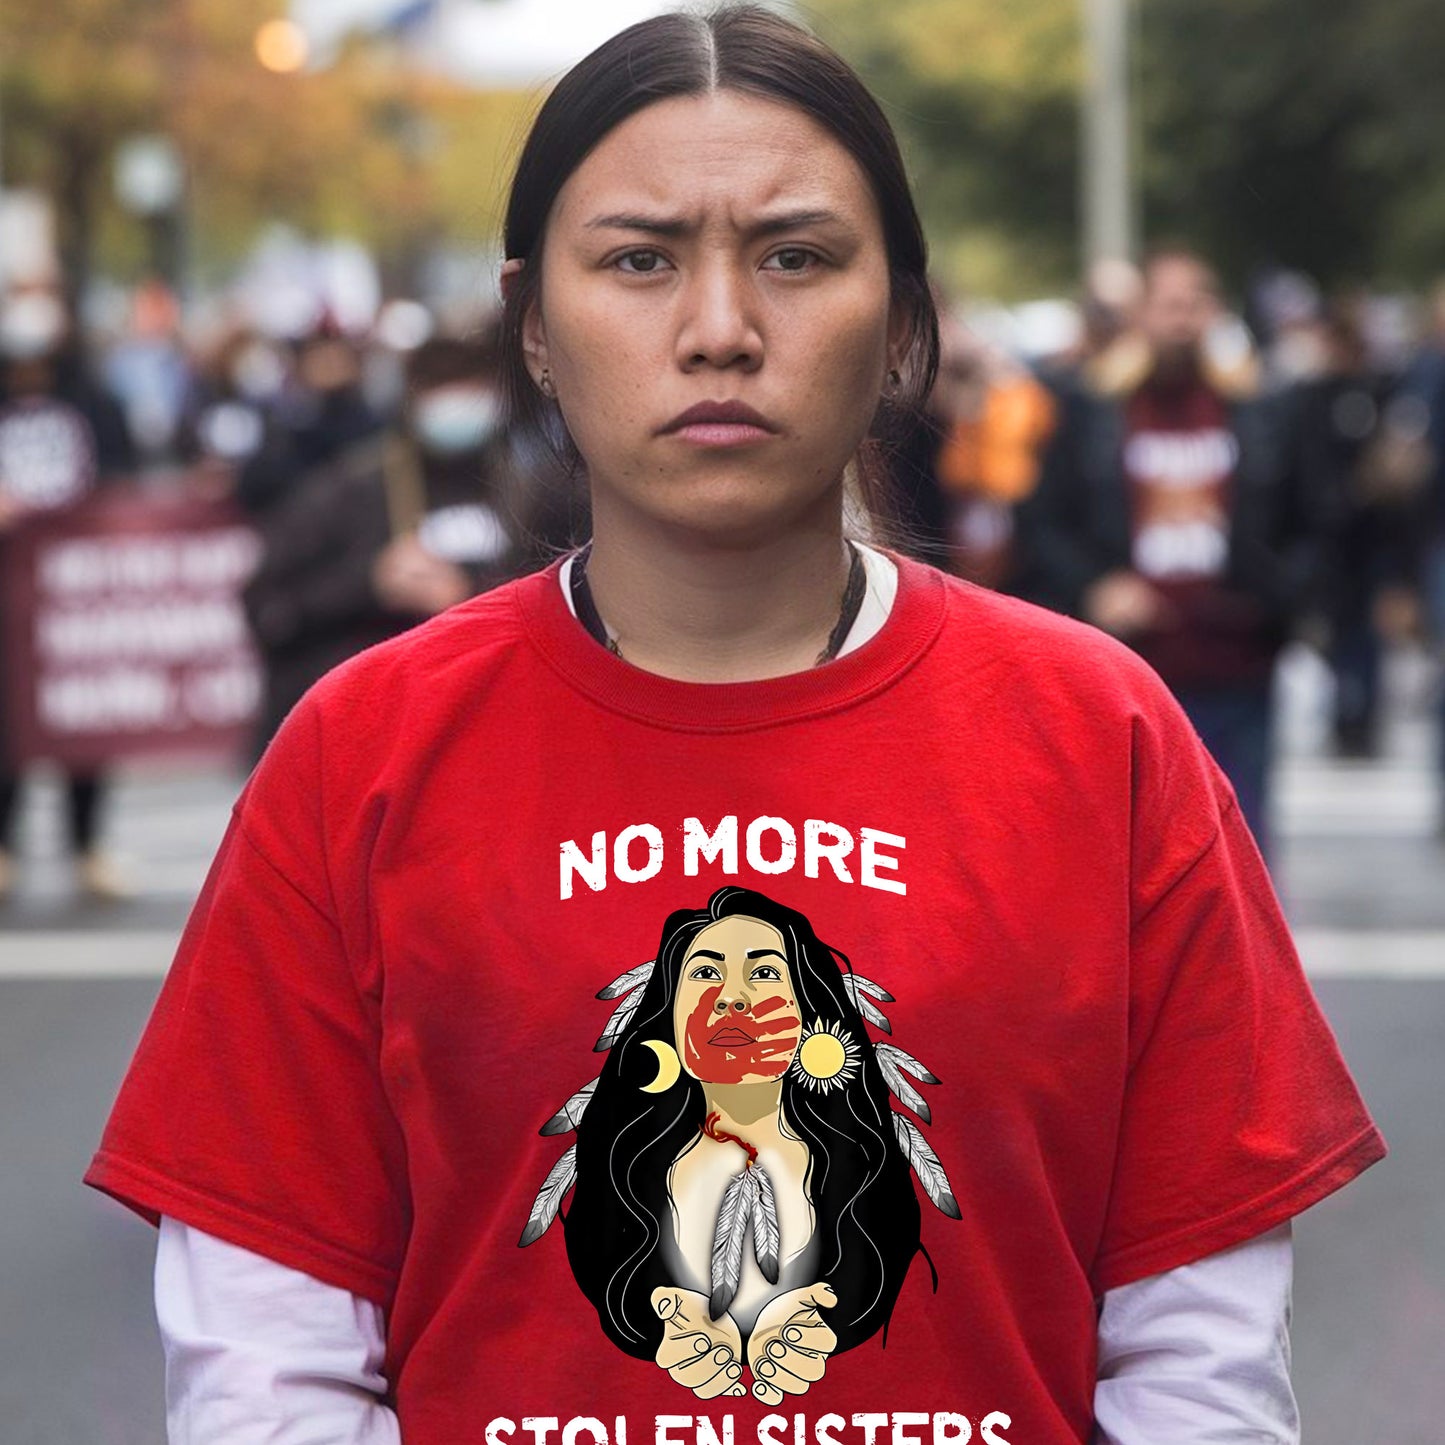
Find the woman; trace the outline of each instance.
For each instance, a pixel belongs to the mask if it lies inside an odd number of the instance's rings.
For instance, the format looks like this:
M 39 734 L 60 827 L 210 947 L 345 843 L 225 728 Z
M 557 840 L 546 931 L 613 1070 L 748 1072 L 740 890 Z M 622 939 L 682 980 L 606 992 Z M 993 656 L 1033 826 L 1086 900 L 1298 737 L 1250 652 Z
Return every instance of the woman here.
M 1232 793 L 1149 670 L 1107 638 L 845 536 L 850 475 L 867 481 L 892 418 L 926 392 L 937 354 L 923 243 L 896 146 L 876 103 L 842 62 L 801 30 L 752 7 L 646 21 L 596 51 L 557 85 L 529 136 L 513 186 L 504 272 L 513 410 L 558 438 L 586 477 L 594 524 L 590 550 L 461 606 L 331 673 L 292 713 L 237 809 L 89 1178 L 163 1225 L 158 1303 L 170 1361 L 173 1438 L 524 1442 L 1289 1439 L 1287 1222 L 1384 1152 L 1306 986 Z M 821 1172 L 856 1149 L 884 1105 L 869 1070 L 845 1123 L 778 1114 L 701 1077 L 678 1087 L 663 1130 L 648 1102 L 610 1118 L 608 1096 L 658 1083 L 692 1017 L 656 1012 L 672 977 L 654 952 L 657 917 L 735 885 L 782 903 L 870 968 L 889 1014 L 860 990 L 852 1001 L 874 1034 L 919 1041 L 938 1079 L 931 1137 L 959 1218 L 918 1224 L 891 1149 L 875 1162 L 902 1207 L 883 1231 L 861 1202 L 834 1210 Z M 759 1356 L 767 1301 L 738 1267 L 751 1338 L 716 1342 L 712 1291 L 732 1268 L 701 1257 L 750 1146 L 774 1181 L 784 1254 L 810 1293 Z M 640 995 L 636 1041 L 589 1123 L 587 1040 L 597 1036 L 594 993 Z M 759 980 L 798 1004 L 799 1029 L 828 1023 L 797 948 L 717 937 L 723 979 L 682 978 L 676 992 L 727 984 L 727 969 L 761 948 L 780 978 Z M 553 1133 L 582 1123 L 568 1228 L 517 1249 L 517 1236 L 567 1206 Z M 751 1214 L 742 1242 L 765 1280 L 774 1254 Z M 671 1225 L 675 1250 L 640 1248 L 621 1232 Z M 937 1271 L 898 1280 L 917 1232 Z M 872 1315 L 832 1280 L 868 1276 Z M 913 1170 L 941 1196 L 934 1160 L 910 1147 Z M 755 901 L 735 917 L 784 932 Z M 597 1047 L 611 1051 L 631 1019 L 621 1012 Z
M 576 1187 L 565 1223 L 571 1268 L 609 1337 L 630 1355 L 654 1360 L 702 1398 L 747 1393 L 738 1382 L 746 1359 L 762 1387 L 758 1398 L 782 1401 L 778 1378 L 804 1388 L 821 1377 L 829 1356 L 860 1343 L 886 1324 L 920 1238 L 907 1151 L 919 1154 L 927 1181 L 945 1180 L 934 1202 L 957 1218 L 941 1167 L 915 1128 L 891 1110 L 885 1068 L 902 1100 L 928 1111 L 896 1063 L 929 1081 L 933 1076 L 891 1044 L 875 1055 L 849 987 L 891 997 L 838 965 L 802 915 L 749 889 L 718 889 L 703 910 L 677 910 L 668 919 L 653 967 L 620 981 L 627 1021 L 577 1120 Z M 569 1167 L 542 1192 L 522 1244 L 542 1237 Z

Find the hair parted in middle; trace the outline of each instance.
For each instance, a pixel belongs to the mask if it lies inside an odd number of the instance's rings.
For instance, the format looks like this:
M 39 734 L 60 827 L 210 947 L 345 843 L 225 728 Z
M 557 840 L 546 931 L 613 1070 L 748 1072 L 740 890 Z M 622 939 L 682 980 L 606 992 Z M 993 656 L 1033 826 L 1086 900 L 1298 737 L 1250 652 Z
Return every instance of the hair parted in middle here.
M 874 192 L 883 226 L 893 304 L 908 318 L 908 343 L 898 385 L 882 398 L 856 462 L 865 503 L 878 521 L 890 514 L 885 448 L 920 413 L 935 380 L 939 356 L 939 321 L 928 281 L 926 241 L 895 134 L 877 101 L 851 67 L 828 46 L 801 27 L 756 4 L 726 5 L 707 13 L 669 13 L 639 22 L 597 48 L 564 76 L 543 103 L 522 150 L 511 187 L 504 225 L 504 255 L 525 263 L 504 304 L 502 382 L 509 421 L 523 432 L 547 440 L 571 469 L 580 461 L 558 410 L 537 388 L 526 367 L 523 346 L 524 319 L 540 297 L 541 265 L 549 219 L 560 191 L 585 158 L 613 129 L 646 106 L 667 99 L 728 90 L 797 108 L 833 135 L 858 163 Z

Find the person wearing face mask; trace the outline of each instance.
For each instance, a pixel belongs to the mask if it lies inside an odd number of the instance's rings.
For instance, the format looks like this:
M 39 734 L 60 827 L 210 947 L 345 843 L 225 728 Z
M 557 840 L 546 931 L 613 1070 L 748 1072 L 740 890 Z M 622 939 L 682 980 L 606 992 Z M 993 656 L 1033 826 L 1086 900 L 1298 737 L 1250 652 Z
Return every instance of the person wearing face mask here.
M 502 366 L 511 419 L 557 441 L 590 495 L 591 541 L 336 668 L 292 712 L 247 786 L 87 1179 L 161 1226 L 156 1289 L 174 1445 L 310 1439 L 358 1445 L 622 1445 L 647 1439 L 873 1445 L 883 1431 L 914 1445 L 1138 1445 L 1230 1439 L 1293 1445 L 1299 1430 L 1288 1374 L 1289 1221 L 1384 1153 L 1307 984 L 1232 792 L 1173 700 L 1140 658 L 1095 630 L 954 578 L 888 547 L 861 504 L 881 478 L 881 443 L 922 406 L 938 364 L 938 333 L 921 224 L 887 117 L 853 70 L 809 33 L 758 5 L 648 19 L 601 46 L 552 89 L 524 146 L 506 213 Z M 480 427 L 455 396 L 420 414 L 433 444 Z M 419 481 L 394 504 L 422 545 L 429 515 Z M 436 601 L 419 577 L 391 578 L 384 544 L 365 575 Z
M 519 493 L 500 424 L 495 339 L 433 339 L 410 356 L 407 401 L 396 429 L 346 451 L 338 461 L 309 475 L 291 497 L 268 508 L 259 518 L 264 558 L 245 592 L 246 611 L 266 664 L 267 688 L 257 741 L 263 746 L 304 691 L 337 662 L 514 575 L 535 553 L 527 500 Z

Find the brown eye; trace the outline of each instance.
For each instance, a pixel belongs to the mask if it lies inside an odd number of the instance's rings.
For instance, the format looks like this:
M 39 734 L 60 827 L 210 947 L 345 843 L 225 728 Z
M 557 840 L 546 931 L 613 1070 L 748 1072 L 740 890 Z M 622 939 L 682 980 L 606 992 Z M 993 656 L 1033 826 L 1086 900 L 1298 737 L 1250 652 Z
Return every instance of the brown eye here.
M 821 259 L 811 250 L 800 247 L 789 247 L 778 251 L 768 258 L 769 268 L 789 273 L 800 273 L 809 269 Z
M 617 267 L 627 274 L 653 274 L 662 268 L 663 259 L 656 251 L 642 249 L 627 252 L 617 258 Z

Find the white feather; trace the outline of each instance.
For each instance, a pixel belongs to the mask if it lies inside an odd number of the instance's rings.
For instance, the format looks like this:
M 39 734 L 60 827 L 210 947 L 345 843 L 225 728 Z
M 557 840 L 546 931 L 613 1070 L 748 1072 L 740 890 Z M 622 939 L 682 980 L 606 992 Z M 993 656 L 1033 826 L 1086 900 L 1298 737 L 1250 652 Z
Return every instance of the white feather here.
M 895 1112 L 892 1117 L 898 1140 L 932 1203 L 943 1213 L 954 1219 L 961 1219 L 961 1212 L 942 1164 L 917 1127 L 902 1115 Z
M 576 1129 L 597 1086 L 599 1080 L 594 1078 L 569 1098 L 559 1111 L 550 1118 L 540 1131 L 543 1136 L 549 1136 L 570 1132 Z
M 621 975 L 605 988 L 599 991 L 596 997 L 601 1000 L 612 1000 L 644 984 L 649 980 L 655 964 L 650 961 L 631 969 Z
M 750 1171 L 754 1179 L 752 1219 L 754 1254 L 760 1270 L 769 1283 L 777 1284 L 780 1267 L 780 1230 L 775 1193 L 770 1178 L 759 1165 L 754 1165 Z
M 576 1180 L 576 1145 L 572 1144 L 561 1156 L 548 1174 L 533 1204 L 527 1225 L 519 1242 L 520 1247 L 527 1247 L 543 1235 L 557 1216 L 563 1198 Z
M 880 1042 L 874 1045 L 878 1053 L 886 1053 L 899 1069 L 911 1075 L 923 1083 L 932 1085 L 939 1083 L 938 1078 L 922 1063 L 897 1045 Z
M 874 1045 L 875 1056 L 882 1074 L 890 1089 L 904 1106 L 911 1109 L 926 1122 L 931 1122 L 931 1111 L 923 1097 L 904 1075 L 890 1051 L 892 1047 L 880 1041 Z
M 757 1189 L 752 1169 L 746 1168 L 727 1185 L 721 1202 L 715 1227 L 711 1263 L 711 1291 L 709 1309 L 711 1319 L 717 1320 L 726 1312 L 736 1294 L 740 1279 L 743 1248 L 752 1213 L 753 1198 Z
M 612 1014 L 603 1032 L 594 1046 L 594 1053 L 609 1050 L 624 1030 L 638 1006 L 643 995 L 641 990 L 636 990 L 622 1000 Z

